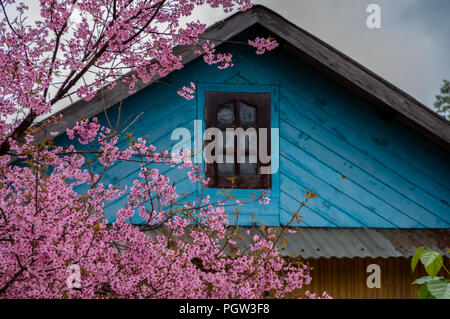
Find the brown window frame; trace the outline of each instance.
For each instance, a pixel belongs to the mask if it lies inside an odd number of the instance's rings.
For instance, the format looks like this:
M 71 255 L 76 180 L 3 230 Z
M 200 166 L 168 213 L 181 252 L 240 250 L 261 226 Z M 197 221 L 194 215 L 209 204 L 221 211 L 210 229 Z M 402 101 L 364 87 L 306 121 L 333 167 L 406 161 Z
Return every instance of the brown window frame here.
M 228 128 L 241 128 L 245 130 L 250 127 L 254 127 L 257 132 L 258 141 L 257 146 L 259 155 L 259 128 L 266 128 L 268 133 L 267 144 L 268 155 L 271 156 L 271 130 L 270 126 L 271 120 L 271 93 L 228 92 L 205 91 L 205 128 L 216 127 L 224 131 Z M 254 189 L 271 189 L 272 183 L 271 174 L 260 174 L 260 166 L 269 166 L 270 162 L 266 164 L 261 163 L 258 155 L 257 170 L 257 175 L 239 175 L 239 165 L 236 161 L 237 157 L 237 142 L 235 137 L 234 145 L 235 169 L 234 184 L 230 176 L 218 175 L 217 170 L 217 163 L 206 164 L 206 174 L 210 179 L 209 188 L 225 188 Z M 239 113 L 240 101 L 257 108 L 256 126 L 242 126 L 241 127 Z M 231 102 L 235 103 L 234 104 L 235 125 L 231 125 L 219 126 L 217 122 L 218 107 Z

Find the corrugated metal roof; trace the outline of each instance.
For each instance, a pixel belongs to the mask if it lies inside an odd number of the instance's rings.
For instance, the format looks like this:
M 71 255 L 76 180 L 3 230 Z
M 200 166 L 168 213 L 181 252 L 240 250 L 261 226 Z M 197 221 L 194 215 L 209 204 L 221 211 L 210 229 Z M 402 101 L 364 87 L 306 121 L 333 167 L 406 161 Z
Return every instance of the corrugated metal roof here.
M 445 255 L 450 247 L 450 229 L 384 229 L 362 228 L 298 228 L 295 234 L 290 233 L 286 236 L 287 246 L 280 248 L 284 255 L 300 256 L 304 258 L 318 258 L 322 257 L 326 258 L 335 257 L 339 258 L 368 257 L 375 258 L 380 257 L 384 258 L 393 257 L 411 257 L 419 246 L 425 246 L 433 250 L 439 250 Z M 260 231 L 257 228 L 252 228 L 250 233 L 256 233 Z
M 316 228 L 296 227 L 296 233 L 288 233 L 286 237 L 287 245 L 279 245 L 282 255 L 289 255 L 294 257 L 311 258 L 318 258 L 322 257 L 327 258 L 335 257 L 339 258 L 368 257 L 374 258 L 405 257 L 411 257 L 419 246 L 425 246 L 433 250 L 440 250 L 442 254 L 447 254 L 447 251 L 450 247 L 450 229 L 393 229 L 359 228 Z M 257 234 L 262 237 L 263 235 L 258 227 L 240 227 L 240 233 L 242 236 L 241 244 L 246 247 L 253 243 L 253 235 Z M 162 233 L 161 229 L 160 230 L 146 231 L 152 237 Z

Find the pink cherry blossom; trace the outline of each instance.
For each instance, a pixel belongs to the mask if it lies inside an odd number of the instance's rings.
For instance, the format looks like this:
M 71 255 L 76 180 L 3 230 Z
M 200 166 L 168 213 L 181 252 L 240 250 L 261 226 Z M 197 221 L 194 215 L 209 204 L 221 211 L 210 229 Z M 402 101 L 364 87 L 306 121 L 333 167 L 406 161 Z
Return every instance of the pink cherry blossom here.
M 264 53 L 266 50 L 269 51 L 273 50 L 275 48 L 279 46 L 278 42 L 274 39 L 270 38 L 264 38 L 258 37 L 254 40 L 248 40 L 249 44 L 257 49 L 256 53 L 260 55 Z
M 189 45 L 203 55 L 204 61 L 222 69 L 233 66 L 229 53 L 217 53 L 213 43 L 199 39 L 206 26 L 198 21 L 181 26 L 180 19 L 189 18 L 196 7 L 205 4 L 228 12 L 248 9 L 251 5 L 250 0 L 154 0 L 150 1 L 108 0 L 100 1 L 76 0 L 76 17 L 71 15 L 75 8 L 69 0 L 39 0 L 39 18 L 30 22 L 28 7 L 10 0 L 1 2 L 0 40 L 3 44 L 0 51 L 0 298 L 262 298 L 267 291 L 274 291 L 276 297 L 281 297 L 310 283 L 310 268 L 306 265 L 299 267 L 283 259 L 278 248 L 278 229 L 283 234 L 288 226 L 277 229 L 267 228 L 266 233 L 253 236 L 249 246 L 240 245 L 240 235 L 232 223 L 234 212 L 248 203 L 238 198 L 229 205 L 230 193 L 219 199 L 201 195 L 208 182 L 203 168 L 190 162 L 190 152 L 184 151 L 174 157 L 166 150 L 158 150 L 144 139 L 112 125 L 105 127 L 95 118 L 81 120 L 65 132 L 72 144 L 64 146 L 56 145 L 52 139 L 61 132 L 50 131 L 50 137 L 42 138 L 47 127 L 64 120 L 60 115 L 49 118 L 38 128 L 31 126 L 38 116 L 49 116 L 59 102 L 77 97 L 87 100 L 98 98 L 97 92 L 125 84 L 131 94 L 135 91 L 137 83 L 151 81 L 182 68 L 181 58 L 172 49 L 179 45 Z M 201 190 L 200 195 L 188 196 L 179 192 L 166 173 L 171 167 L 184 171 L 193 185 Z M 105 179 L 105 171 L 114 164 L 133 174 L 119 182 Z M 276 47 L 273 39 L 258 39 L 248 43 L 258 48 L 258 54 Z M 189 87 L 184 87 L 177 93 L 189 100 L 195 92 L 195 85 L 191 82 Z M 255 195 L 253 202 L 269 203 L 269 193 L 264 190 Z M 71 287 L 73 269 L 79 269 L 79 287 Z M 116 205 L 113 218 L 108 220 L 106 206 L 113 201 Z M 138 216 L 143 224 L 135 225 L 131 221 Z M 6 13 L 15 10 L 18 15 L 12 19 Z M 316 298 L 320 296 L 307 292 L 306 297 Z
M 179 95 L 189 100 L 194 98 L 195 86 L 195 85 L 192 81 L 189 88 L 185 86 L 183 86 L 183 88 L 177 92 Z

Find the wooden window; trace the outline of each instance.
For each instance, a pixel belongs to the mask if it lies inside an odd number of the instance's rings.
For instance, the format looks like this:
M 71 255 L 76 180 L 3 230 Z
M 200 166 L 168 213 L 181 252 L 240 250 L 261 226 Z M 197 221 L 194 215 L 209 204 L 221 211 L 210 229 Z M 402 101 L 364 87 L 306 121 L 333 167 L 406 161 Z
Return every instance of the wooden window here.
M 213 127 L 221 130 L 224 138 L 223 147 L 223 153 L 224 163 L 216 163 L 207 164 L 207 175 L 211 180 L 209 187 L 216 188 L 231 188 L 233 184 L 230 178 L 234 177 L 234 188 L 253 189 L 271 189 L 271 174 L 261 174 L 261 166 L 270 166 L 270 163 L 262 163 L 259 155 L 261 128 L 265 128 L 267 133 L 266 144 L 267 155 L 270 156 L 270 93 L 264 93 L 220 92 L 205 92 L 205 123 L 206 129 Z M 234 140 L 233 147 L 229 147 L 227 159 L 226 128 L 234 129 L 241 128 L 246 132 L 250 129 L 255 129 L 257 138 L 256 149 L 256 155 L 249 152 L 249 138 L 245 137 L 245 163 L 238 163 L 237 156 L 238 139 L 234 135 Z

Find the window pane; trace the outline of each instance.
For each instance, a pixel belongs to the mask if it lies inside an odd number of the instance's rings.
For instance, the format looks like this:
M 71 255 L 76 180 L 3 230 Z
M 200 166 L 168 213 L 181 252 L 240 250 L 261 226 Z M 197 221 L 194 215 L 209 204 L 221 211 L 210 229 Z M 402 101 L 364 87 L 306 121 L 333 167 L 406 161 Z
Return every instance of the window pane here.
M 255 134 L 253 135 L 250 134 L 245 136 L 244 143 L 244 150 L 247 152 L 254 151 L 252 152 L 257 153 L 258 143 L 258 137 L 255 129 Z M 251 132 L 252 128 L 249 128 L 245 131 L 250 132 Z
M 235 121 L 234 103 L 228 103 L 218 107 L 218 111 L 217 118 L 218 125 L 224 126 L 227 125 L 234 125 Z
M 251 106 L 243 102 L 240 102 L 239 117 L 241 125 L 246 126 L 256 126 L 256 118 L 257 112 L 256 107 Z
M 245 163 L 239 164 L 240 166 L 240 175 L 257 175 L 257 165 L 256 160 L 258 159 L 254 156 L 246 156 L 245 161 Z
M 228 153 L 227 152 L 231 155 L 232 154 L 234 154 L 235 146 L 235 139 L 234 134 L 229 134 L 229 136 L 227 139 L 227 135 L 225 130 L 222 130 L 223 142 L 223 153 L 224 155 Z
M 228 156 L 224 155 L 223 159 L 223 163 L 218 163 L 217 166 L 217 171 L 218 175 L 223 176 L 235 176 L 235 172 L 234 155 L 230 156 Z
M 235 167 L 234 163 L 228 164 L 224 163 L 220 163 L 218 164 L 217 165 L 218 175 L 223 176 L 235 176 Z

